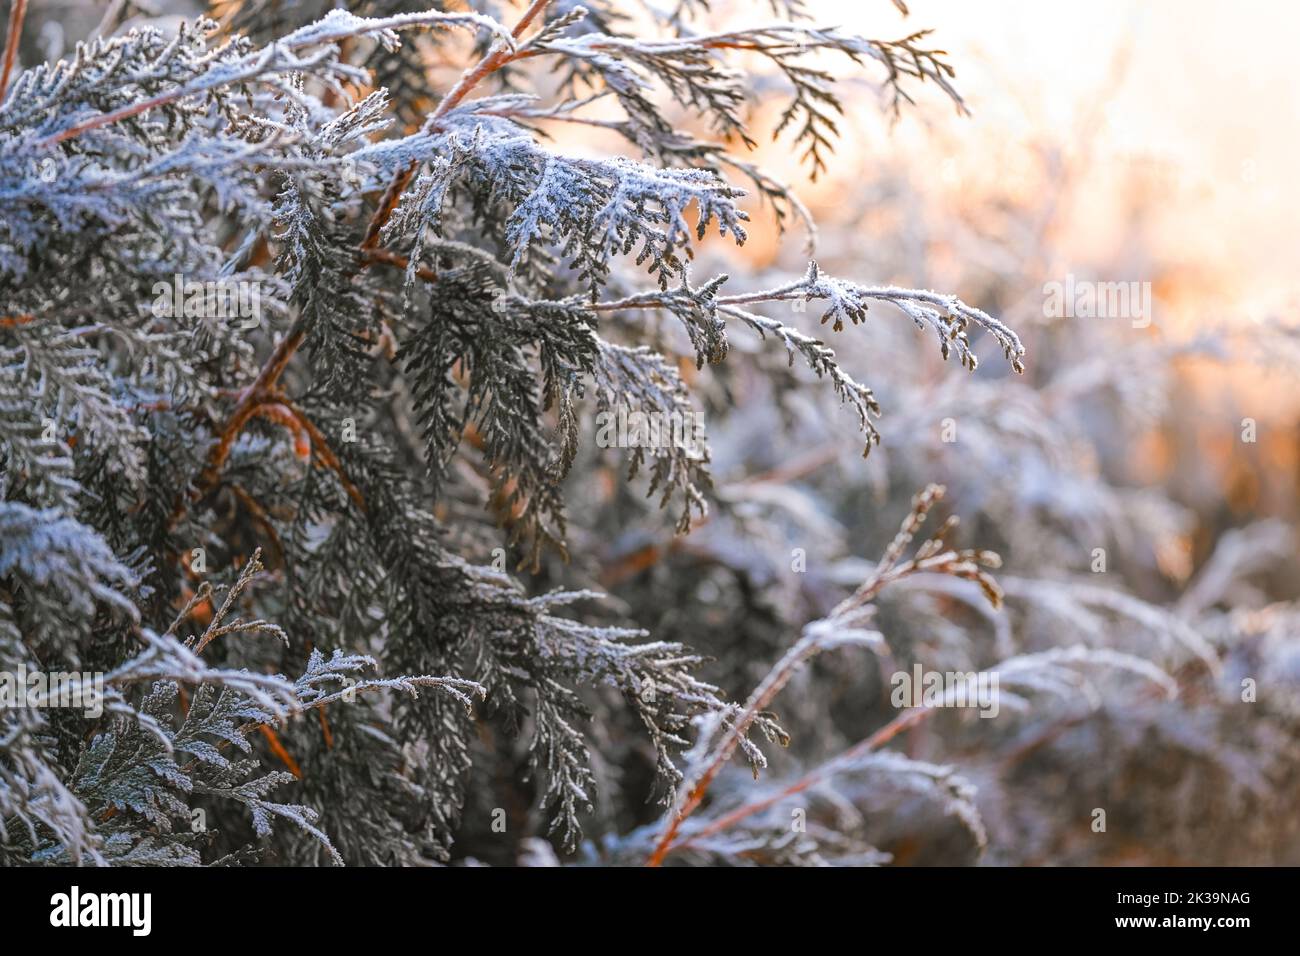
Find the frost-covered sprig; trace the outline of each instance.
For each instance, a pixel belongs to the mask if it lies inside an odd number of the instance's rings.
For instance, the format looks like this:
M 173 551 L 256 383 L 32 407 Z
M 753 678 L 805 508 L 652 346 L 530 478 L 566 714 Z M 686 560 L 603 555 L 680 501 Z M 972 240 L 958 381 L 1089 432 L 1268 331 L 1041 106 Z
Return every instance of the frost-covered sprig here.
M 857 415 L 860 427 L 866 436 L 864 456 L 881 441 L 881 434 L 871 419 L 880 417 L 882 410 L 871 389 L 853 379 L 836 360 L 835 353 L 826 343 L 779 321 L 747 310 L 737 305 L 723 305 L 718 308 L 721 314 L 739 319 L 765 337 L 770 334 L 785 346 L 790 368 L 794 365 L 796 356 L 801 356 L 808 367 L 820 378 L 827 377 L 842 404 L 848 404 Z
M 444 198 L 450 188 L 462 181 L 486 202 L 508 209 L 503 238 L 511 250 L 511 269 L 518 269 L 535 243 L 559 247 L 594 297 L 608 279 L 612 258 L 634 254 L 638 265 L 647 263 L 663 289 L 683 275 L 691 238 L 702 239 L 713 222 L 723 236 L 730 233 L 743 244 L 748 214 L 737 205 L 743 193 L 707 169 L 658 168 L 623 158 L 593 159 L 559 154 L 538 144 L 526 130 L 509 120 L 472 113 L 449 115 L 443 122 L 451 132 L 441 136 L 415 135 L 411 150 L 364 151 L 366 159 L 430 160 L 430 168 L 415 179 L 416 190 L 406 192 L 383 227 L 382 240 L 390 245 L 404 235 L 418 241 L 425 228 L 438 232 Z
M 478 682 L 451 677 L 426 675 L 360 680 L 351 679 L 350 674 L 377 667 L 377 660 L 367 655 L 347 654 L 336 648 L 328 658 L 317 649 L 313 649 L 303 673 L 294 681 L 297 711 L 320 708 L 339 701 L 351 701 L 356 694 L 374 690 L 396 690 L 417 698 L 420 688 L 436 688 L 446 692 L 472 711 L 474 699 L 486 698 L 486 689 Z M 340 685 L 338 689 L 328 690 L 329 685 Z
M 178 84 L 176 76 L 168 76 L 169 85 L 155 95 L 141 98 L 136 90 L 117 88 L 117 95 L 136 100 L 126 105 L 52 128 L 40 127 L 41 145 L 52 145 L 70 140 L 86 132 L 213 91 L 240 87 L 255 80 L 276 82 L 277 88 L 291 96 L 298 95 L 294 85 L 284 80 L 295 73 L 310 73 L 329 80 L 345 79 L 364 82 L 367 74 L 340 61 L 337 44 L 348 38 L 372 38 L 391 50 L 399 45 L 398 31 L 424 26 L 451 26 L 492 31 L 507 44 L 513 43 L 510 34 L 493 19 L 474 13 L 448 13 L 432 11 L 379 18 L 363 18 L 336 8 L 318 20 L 260 49 L 249 49 L 249 43 L 232 40 L 183 64 L 181 71 L 193 74 Z M 62 89 L 75 83 L 80 62 L 48 76 L 34 75 L 28 84 L 20 78 L 10 99 L 17 99 L 22 91 Z M 87 59 L 102 58 L 115 41 L 97 41 L 103 48 L 87 47 Z M 212 33 L 217 24 L 201 19 L 192 34 L 201 37 Z M 120 42 L 126 45 L 141 34 L 130 34 Z
M 964 111 L 964 102 L 950 83 L 953 73 L 943 51 L 927 49 L 921 44 L 931 31 L 920 31 L 895 41 L 873 40 L 797 23 L 780 23 L 713 33 L 683 33 L 671 39 L 657 40 L 590 32 L 571 37 L 548 37 L 533 44 L 526 55 L 559 54 L 569 60 L 576 75 L 592 85 L 598 80 L 617 97 L 628 119 L 630 137 L 648 151 L 656 151 L 656 141 L 672 138 L 673 128 L 653 102 L 653 79 L 664 85 L 676 101 L 710 118 L 717 133 L 754 145 L 740 111 L 751 99 L 752 85 L 745 74 L 728 66 L 724 55 L 739 52 L 763 57 L 776 67 L 794 92 L 781 115 L 774 136 L 792 127 L 815 176 L 826 169 L 826 160 L 838 131 L 834 117 L 844 110 L 834 90 L 834 76 L 804 59 L 809 53 L 826 50 L 841 53 L 857 64 L 871 58 L 884 66 L 893 112 L 914 101 L 907 87 L 908 81 L 932 81 Z
M 515 94 L 484 98 L 472 104 L 474 111 L 486 115 L 501 116 L 532 125 L 539 121 L 550 121 L 581 125 L 609 130 L 623 137 L 638 148 L 649 161 L 670 166 L 694 166 L 713 170 L 721 175 L 725 169 L 736 170 L 749 180 L 755 192 L 771 209 L 779 231 L 784 233 L 792 221 L 800 223 L 806 234 L 805 249 L 810 255 L 816 248 L 817 226 L 811 212 L 792 186 L 755 163 L 727 151 L 726 145 L 697 139 L 687 131 L 664 122 L 653 137 L 643 135 L 642 127 L 626 119 L 618 120 L 585 115 L 584 108 L 610 94 L 602 92 L 590 96 L 542 106 L 538 97 Z
M 920 329 L 931 328 L 938 336 L 941 352 L 945 360 L 954 349 L 962 365 L 974 371 L 978 363 L 966 334 L 972 324 L 982 328 L 992 335 L 1015 370 L 1022 373 L 1025 350 L 1015 332 L 997 319 L 951 295 L 907 288 L 863 286 L 822 274 L 815 261 L 810 263 L 807 273 L 800 279 L 772 289 L 725 297 L 720 300 L 721 305 L 741 305 L 766 301 L 795 300 L 823 300 L 828 304 L 821 320 L 823 324 L 830 320 L 834 331 L 842 331 L 846 319 L 855 325 L 865 321 L 870 302 L 884 302 L 894 305 L 915 322 Z
M 1 501 L 0 506 L 0 580 L 8 580 L 20 596 L 65 621 L 72 617 L 89 618 L 100 608 L 111 608 L 130 620 L 139 615 L 130 597 L 130 590 L 139 583 L 137 575 L 119 559 L 96 531 L 56 509 L 36 509 L 17 501 Z
M 698 413 L 677 370 L 656 353 L 646 347 L 630 348 L 600 340 L 593 376 L 597 409 L 607 423 L 616 423 L 622 413 L 648 416 L 669 414 L 669 420 L 693 426 L 698 422 Z M 676 528 L 680 534 L 689 530 L 693 511 L 702 517 L 708 512 L 704 492 L 713 486 L 709 470 L 710 452 L 701 426 L 699 434 L 686 435 L 684 441 L 668 440 L 638 442 L 629 450 L 628 479 L 635 479 L 650 458 L 648 497 L 661 494 L 660 507 L 666 507 L 675 494 L 680 494 L 683 506 Z M 570 427 L 570 456 L 576 453 L 577 428 L 576 415 Z
M 68 848 L 71 858 L 77 863 L 88 857 L 95 860 L 93 824 L 59 768 L 49 735 L 49 725 L 40 709 L 4 707 L 0 712 L 0 863 L 10 865 L 24 862 L 18 845 L 36 845 L 42 833 L 48 834 L 60 845 Z M 38 660 L 24 642 L 9 602 L 0 599 L 0 670 L 15 674 L 20 668 L 35 669 Z M 10 541 L 7 535 L 0 535 L 0 540 Z
M 367 19 L 336 9 L 320 20 L 258 50 L 242 37 L 208 47 L 217 24 L 206 20 L 183 24 L 175 38 L 153 28 L 141 28 L 115 38 L 80 44 L 73 59 L 26 71 L 17 78 L 0 110 L 0 156 L 15 179 L 0 179 L 0 268 L 19 269 L 16 253 L 30 251 L 48 237 L 51 217 L 62 228 L 97 220 L 120 226 L 131 212 L 152 204 L 155 212 L 170 212 L 171 202 L 159 203 L 157 191 L 201 178 L 215 186 L 222 202 L 255 203 L 257 178 L 250 173 L 240 177 L 240 166 L 287 160 L 285 147 L 264 129 L 249 143 L 236 95 L 260 84 L 316 114 L 321 108 L 294 77 L 306 73 L 328 83 L 366 81 L 365 73 L 341 61 L 337 44 L 347 38 L 369 37 L 389 45 L 397 43 L 397 31 L 429 25 L 491 30 L 511 40 L 500 24 L 480 15 L 431 12 Z M 178 242 L 197 224 L 178 222 L 174 231 Z M 225 123 L 213 125 L 208 103 L 214 100 Z
M 671 758 L 676 750 L 690 746 L 684 733 L 691 724 L 716 717 L 724 727 L 734 727 L 741 710 L 736 705 L 723 702 L 721 689 L 694 676 L 693 671 L 706 661 L 680 643 L 643 640 L 650 636 L 644 631 L 619 627 L 591 628 L 555 616 L 539 643 L 540 651 L 587 684 L 615 686 L 634 705 L 655 746 L 658 776 L 667 796 L 683 777 Z M 602 599 L 596 591 L 550 593 L 536 602 L 547 610 L 581 600 Z M 784 732 L 770 715 L 762 714 L 751 724 L 768 740 L 785 740 Z M 741 730 L 739 745 L 756 769 L 766 764 L 761 751 Z
M 79 758 L 66 792 L 56 787 L 30 740 L 22 738 L 36 727 L 6 727 L 7 742 L 24 744 L 0 778 L 0 811 L 25 825 L 29 860 L 66 863 L 87 856 L 99 862 L 163 862 L 197 864 L 203 861 L 187 833 L 173 831 L 174 819 L 190 820 L 192 795 L 230 800 L 247 808 L 257 834 L 268 837 L 272 818 L 287 819 L 319 841 L 336 863 L 343 863 L 309 807 L 270 801 L 269 791 L 296 778 L 291 773 L 262 773 L 257 759 L 229 759 L 223 752 L 229 747 L 251 756 L 250 733 L 303 712 L 354 699 L 354 695 L 371 690 L 398 690 L 414 696 L 424 686 L 444 690 L 467 706 L 485 691 L 479 683 L 448 677 L 419 676 L 357 681 L 350 675 L 376 664 L 368 655 L 312 652 L 302 675 L 292 682 L 281 676 L 207 665 L 200 656 L 219 636 L 264 631 L 287 640 L 283 630 L 264 620 L 228 620 L 233 608 L 262 567 L 256 552 L 200 633 L 182 641 L 176 633 L 195 611 L 214 599 L 214 590 L 206 582 L 197 589 L 164 634 L 140 627 L 134 632 L 144 648 L 88 686 L 83 675 L 64 683 L 65 693 L 102 694 L 104 716 L 96 735 Z M 8 604 L 0 605 L 0 647 L 6 667 L 12 665 L 7 641 Z M 193 697 L 178 723 L 174 706 L 181 686 L 194 687 Z M 138 701 L 131 690 L 143 683 L 150 687 Z M 13 572 L 12 566 L 0 564 L 0 580 Z M 143 822 L 143 831 L 130 821 L 134 816 Z
M 934 535 L 919 546 L 912 558 L 904 560 L 904 555 L 934 505 L 943 498 L 944 487 L 931 484 L 913 499 L 912 508 L 870 577 L 825 617 L 806 625 L 800 638 L 756 686 L 735 720 L 701 727 L 699 740 L 689 756 L 682 783 L 648 863 L 658 867 L 676 843 L 681 826 L 702 803 L 711 785 L 744 739 L 751 725 L 810 658 L 823 652 L 844 646 L 862 646 L 878 651 L 886 646 L 881 634 L 869 626 L 875 613 L 872 602 L 886 586 L 909 575 L 925 573 L 950 575 L 977 583 L 990 603 L 998 607 L 1002 593 L 985 568 L 1000 567 L 1000 560 L 994 552 L 950 549 L 942 539 L 957 524 L 955 516 L 949 518 Z
M 858 743 L 792 781 L 703 822 L 665 844 L 662 837 L 650 859 L 656 865 L 668 851 L 679 848 L 687 849 L 701 842 L 705 847 L 720 834 L 800 794 L 805 793 L 832 779 L 860 771 L 863 767 L 881 764 L 892 773 L 917 771 L 914 763 L 901 755 L 877 752 L 885 745 L 944 707 L 950 707 L 970 691 L 984 674 L 975 673 L 944 691 L 939 700 L 907 710 Z M 1136 676 L 1171 698 L 1176 695 L 1176 684 L 1168 674 L 1144 658 L 1109 650 L 1076 646 L 1017 656 L 1003 661 L 982 673 L 996 673 L 999 679 L 999 700 L 1014 709 L 1025 709 L 1028 701 L 1008 689 L 1083 698 L 1089 707 L 1096 709 L 1102 699 L 1087 678 L 1086 669 L 1120 670 Z M 973 789 L 963 783 L 959 792 L 963 798 L 947 812 L 958 815 L 975 836 L 981 849 L 986 841 L 983 823 L 973 803 Z M 920 768 L 922 774 L 934 777 L 951 773 L 950 768 L 936 768 L 937 773 Z
M 754 313 L 747 307 L 765 302 L 825 300 L 828 305 L 821 322 L 833 321 L 832 330 L 842 331 L 846 319 L 854 324 L 865 320 L 870 303 L 885 302 L 899 308 L 921 328 L 933 328 L 939 339 L 941 353 L 946 359 L 954 349 L 964 367 L 974 370 L 979 363 L 966 334 L 971 323 L 991 333 L 1016 371 L 1022 372 L 1025 350 L 1016 333 L 1000 321 L 953 296 L 920 290 L 891 287 L 869 287 L 827 277 L 813 261 L 803 278 L 773 288 L 729 295 L 716 294 L 725 274 L 700 287 L 710 293 L 704 301 L 695 296 L 695 310 L 709 317 L 716 354 L 726 355 L 726 336 L 718 316 L 737 318 L 763 335 L 771 333 L 786 346 L 792 364 L 797 353 L 819 377 L 827 376 L 842 402 L 853 407 L 867 436 L 866 453 L 881 439 L 872 419 L 882 412 L 870 389 L 851 378 L 835 360 L 835 352 L 824 343 L 771 318 Z M 594 304 L 593 309 L 598 312 L 664 308 L 682 315 L 683 304 L 691 302 L 680 291 L 666 290 L 642 293 Z

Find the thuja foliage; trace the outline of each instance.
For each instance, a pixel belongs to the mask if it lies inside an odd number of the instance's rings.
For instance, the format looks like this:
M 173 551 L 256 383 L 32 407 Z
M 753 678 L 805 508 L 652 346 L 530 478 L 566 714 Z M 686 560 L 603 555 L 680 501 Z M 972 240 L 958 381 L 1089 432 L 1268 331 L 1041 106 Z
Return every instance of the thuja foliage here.
M 737 338 L 769 343 L 829 385 L 873 447 L 881 407 L 829 344 L 863 322 L 908 319 L 972 371 L 980 332 L 1019 371 L 1024 351 L 1011 329 L 955 296 L 830 277 L 813 261 L 798 279 L 731 293 L 726 274 L 694 275 L 700 248 L 808 218 L 796 195 L 745 157 L 770 135 L 799 149 L 814 177 L 832 161 L 841 76 L 875 80 L 890 111 L 929 86 L 961 107 L 948 61 L 921 31 L 893 41 L 864 39 L 806 20 L 798 3 L 773 4 L 779 22 L 710 33 L 693 19 L 704 4 L 476 3 L 454 13 L 400 0 L 331 4 L 227 0 L 195 21 L 106 23 L 56 62 L 19 62 L 26 4 L 12 3 L 0 101 L 0 660 L 4 672 L 78 672 L 68 691 L 100 692 L 102 708 L 33 705 L 0 711 L 0 863 L 417 863 L 513 851 L 521 836 L 548 838 L 559 855 L 575 852 L 591 822 L 643 817 L 636 807 L 664 803 L 667 823 L 626 841 L 648 860 L 705 852 L 711 831 L 681 830 L 721 767 L 738 751 L 758 771 L 769 743 L 787 736 L 767 705 L 805 658 L 826 647 L 880 642 L 869 622 L 876 592 L 895 579 L 923 571 L 975 582 L 996 602 L 990 554 L 950 549 L 936 536 L 905 562 L 904 550 L 940 492 L 928 491 L 868 582 L 805 634 L 744 705 L 727 699 L 687 643 L 655 639 L 592 589 L 562 587 L 571 538 L 566 483 L 602 412 L 685 413 Z M 706 519 L 712 493 L 708 450 L 660 446 L 625 450 L 628 480 L 665 510 L 664 537 Z M 886 769 L 940 786 L 967 820 L 968 791 L 947 769 L 898 758 Z M 572 126 L 615 136 L 625 148 L 603 154 L 561 150 L 547 134 Z M 826 341 L 773 316 L 811 302 Z M 1058 685 L 1076 661 L 1050 659 L 1027 669 Z M 760 129 L 755 97 L 781 96 L 775 121 Z M 255 291 L 253 310 L 219 308 L 228 290 Z M 777 840 L 773 860 L 810 856 Z

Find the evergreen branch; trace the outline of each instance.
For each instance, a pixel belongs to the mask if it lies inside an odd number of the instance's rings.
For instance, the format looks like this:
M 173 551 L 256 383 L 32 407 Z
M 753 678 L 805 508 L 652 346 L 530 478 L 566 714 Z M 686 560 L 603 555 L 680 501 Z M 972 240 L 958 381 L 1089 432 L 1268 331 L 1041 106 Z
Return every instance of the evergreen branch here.
M 155 96 L 69 126 L 44 138 L 38 145 L 49 146 L 68 141 L 90 130 L 107 126 L 171 103 L 216 89 L 242 84 L 273 72 L 313 69 L 326 61 L 327 54 L 320 53 L 300 59 L 293 55 L 295 51 L 336 44 L 343 39 L 359 36 L 378 37 L 389 46 L 396 45 L 396 31 L 426 25 L 469 26 L 485 28 L 502 35 L 508 45 L 514 42 L 493 19 L 473 13 L 447 13 L 432 11 L 372 19 L 361 18 L 336 8 L 316 23 L 301 29 L 259 51 L 252 52 L 222 69 L 214 69 L 192 81 Z
M 423 132 L 428 133 L 437 127 L 439 121 L 453 109 L 485 78 L 511 61 L 517 52 L 517 43 L 534 19 L 544 11 L 550 0 L 532 0 L 529 6 L 501 45 L 495 45 L 472 67 L 465 72 L 458 81 L 444 96 L 425 122 Z M 381 232 L 396 208 L 401 196 L 414 176 L 419 163 L 411 163 L 395 176 L 384 193 L 382 201 L 370 220 L 362 247 L 363 254 L 372 251 L 378 244 Z

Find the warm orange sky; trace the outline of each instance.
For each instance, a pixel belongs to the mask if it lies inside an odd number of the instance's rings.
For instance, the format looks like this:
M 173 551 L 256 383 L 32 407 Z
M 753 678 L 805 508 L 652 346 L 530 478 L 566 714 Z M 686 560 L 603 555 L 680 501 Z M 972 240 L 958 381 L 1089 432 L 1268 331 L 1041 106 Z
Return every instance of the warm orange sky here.
M 853 206 L 851 195 L 883 167 L 906 168 L 952 222 L 960 218 L 962 207 L 996 192 L 1030 208 L 1052 202 L 1040 177 L 1043 152 L 1058 152 L 1078 175 L 1052 220 L 1049 242 L 1038 249 L 1045 261 L 1027 262 L 1023 247 L 1006 251 L 1018 259 L 1025 293 L 1071 271 L 1154 283 L 1170 328 L 1300 318 L 1300 177 L 1300 88 L 1293 45 L 1300 32 L 1300 4 L 1241 0 L 909 0 L 906 19 L 889 0 L 805 0 L 814 23 L 877 39 L 896 39 L 926 27 L 935 31 L 922 45 L 944 49 L 957 71 L 955 83 L 974 115 L 962 117 L 933 85 L 908 87 L 919 99 L 893 127 L 858 80 L 881 73 L 826 53 L 817 64 L 845 82 L 836 88 L 849 106 L 829 175 L 812 184 L 788 133 L 774 144 L 762 136 L 754 159 L 794 187 L 824 223 Z M 719 26 L 754 26 L 772 21 L 766 0 L 717 1 L 711 22 Z M 769 263 L 781 242 L 774 232 L 755 229 L 745 252 L 754 262 Z M 774 95 L 757 127 L 773 126 L 785 101 Z M 929 281 L 948 280 L 941 257 L 931 256 Z M 898 275 L 896 282 L 918 282 L 916 275 Z M 605 147 L 623 148 L 612 136 Z
M 958 71 L 957 84 L 975 115 L 959 120 L 935 97 L 927 102 L 925 122 L 953 129 L 971 148 L 957 153 L 957 163 L 981 163 L 983 140 L 1010 151 L 1033 140 L 1052 139 L 1072 150 L 1090 149 L 1098 179 L 1082 187 L 1090 215 L 1071 214 L 1069 239 L 1084 251 L 1120 241 L 1107 215 L 1116 172 L 1137 164 L 1158 172 L 1171 189 L 1171 198 L 1144 223 L 1162 253 L 1189 264 L 1210 260 L 1232 276 L 1231 299 L 1246 317 L 1299 300 L 1300 185 L 1294 172 L 1300 152 L 1300 80 L 1296 75 L 1294 41 L 1300 34 L 1300 6 L 1282 3 L 1181 0 L 913 0 L 906 20 L 885 0 L 810 0 L 808 7 L 819 22 L 839 24 L 872 37 L 891 38 L 922 27 L 935 27 L 934 44 L 948 50 Z M 894 148 L 902 147 L 919 131 L 915 118 L 894 129 Z M 1089 110 L 1098 108 L 1099 123 L 1086 144 L 1077 135 Z M 871 136 L 871 149 L 881 149 L 881 139 Z

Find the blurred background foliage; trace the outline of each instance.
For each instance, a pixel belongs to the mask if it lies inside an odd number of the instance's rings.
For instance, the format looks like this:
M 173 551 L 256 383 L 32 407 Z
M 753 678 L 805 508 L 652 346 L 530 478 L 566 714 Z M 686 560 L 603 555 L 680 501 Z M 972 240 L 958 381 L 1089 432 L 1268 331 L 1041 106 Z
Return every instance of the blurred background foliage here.
M 874 283 L 952 290 L 1016 328 L 1030 355 L 1024 377 L 990 357 L 972 377 L 951 374 L 907 323 L 879 320 L 828 338 L 844 365 L 873 386 L 883 406 L 883 445 L 862 461 L 850 418 L 822 388 L 784 388 L 783 355 L 762 345 L 700 375 L 682 367 L 705 394 L 719 505 L 706 525 L 668 544 L 652 509 L 639 520 L 623 485 L 593 465 L 588 500 L 602 503 L 573 554 L 654 635 L 687 642 L 717 657 L 715 680 L 743 697 L 804 621 L 823 614 L 887 544 L 910 495 L 929 480 L 945 483 L 962 544 L 1000 551 L 1008 608 L 990 623 L 960 599 L 917 593 L 886 595 L 879 622 L 900 668 L 975 669 L 1014 652 L 1083 643 L 1147 655 L 1179 677 L 1180 699 L 1157 702 L 1125 685 L 1105 688 L 1095 711 L 1072 702 L 997 721 L 949 719 L 912 732 L 901 749 L 914 759 L 954 765 L 975 783 L 989 838 L 984 854 L 933 795 L 893 793 L 878 780 L 845 781 L 810 802 L 830 831 L 853 830 L 898 863 L 1087 864 L 1270 864 L 1300 862 L 1300 566 L 1294 534 L 1300 499 L 1300 328 L 1294 268 L 1300 188 L 1287 159 L 1295 145 L 1290 54 L 1271 22 L 1288 14 L 1261 4 L 1228 11 L 1214 4 L 1006 3 L 914 3 L 906 21 L 886 4 L 809 3 L 812 15 L 875 36 L 921 21 L 951 54 L 971 116 L 958 115 L 937 91 L 894 121 L 865 86 L 843 118 L 835 163 L 815 184 L 783 143 L 759 144 L 758 160 L 798 189 L 820 226 L 815 256 L 828 272 Z M 779 778 L 833 755 L 889 718 L 889 665 L 845 650 L 814 663 L 777 702 L 795 742 L 777 763 Z M 1121 318 L 1048 318 L 1043 285 L 1070 276 L 1101 282 L 1150 282 L 1154 311 L 1148 328 Z M 784 242 L 760 228 L 739 254 L 715 242 L 716 268 L 760 287 L 801 270 L 798 226 Z M 1186 625 L 1212 644 L 1221 669 L 1211 673 L 1164 632 Z M 1228 30 L 1261 36 L 1250 56 L 1224 53 Z M 788 305 L 782 320 L 815 331 L 817 314 Z M 767 822 L 781 828 L 806 798 L 775 807 Z M 792 549 L 807 551 L 807 574 L 791 572 Z M 1242 679 L 1258 681 L 1258 701 L 1242 702 Z M 1093 809 L 1107 809 L 1107 833 L 1093 832 Z M 1105 549 L 1106 573 L 1093 573 L 1096 548 Z M 753 787 L 739 769 L 733 787 Z M 735 7 L 716 7 L 724 25 Z

